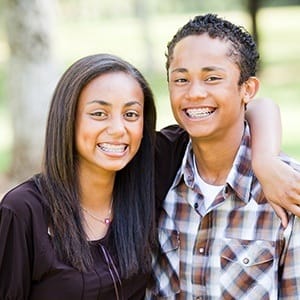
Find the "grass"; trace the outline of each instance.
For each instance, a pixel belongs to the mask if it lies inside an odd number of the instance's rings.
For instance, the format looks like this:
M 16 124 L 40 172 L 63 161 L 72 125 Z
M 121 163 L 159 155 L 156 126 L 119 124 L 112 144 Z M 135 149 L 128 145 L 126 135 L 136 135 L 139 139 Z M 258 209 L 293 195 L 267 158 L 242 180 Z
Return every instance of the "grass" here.
M 259 16 L 259 25 L 261 29 L 262 43 L 261 52 L 264 63 L 264 69 L 261 75 L 262 83 L 261 93 L 274 99 L 280 106 L 282 114 L 283 130 L 283 150 L 299 160 L 300 158 L 300 123 L 299 119 L 300 105 L 300 87 L 299 74 L 300 60 L 299 55 L 300 49 L 300 45 L 297 41 L 300 31 L 300 26 L 299 22 L 300 10 L 298 6 L 297 8 L 275 9 L 267 9 L 262 11 Z
M 150 73 L 145 70 L 146 64 L 146 52 L 143 45 L 141 26 L 138 20 L 130 18 L 118 18 L 111 20 L 95 20 L 77 19 L 73 21 L 60 19 L 55 32 L 54 51 L 56 61 L 60 73 L 72 62 L 82 56 L 100 52 L 107 52 L 119 55 L 139 67 L 146 76 L 152 86 L 156 99 L 158 111 L 158 129 L 174 122 L 169 104 L 164 65 L 165 61 L 164 56 L 166 45 L 179 26 L 183 24 L 195 14 L 194 13 L 182 15 L 153 15 L 150 21 L 149 31 L 152 39 L 153 53 L 154 58 L 153 69 Z M 262 83 L 262 87 L 259 95 L 269 97 L 275 100 L 280 106 L 282 114 L 283 130 L 283 150 L 289 154 L 300 160 L 300 129 L 298 117 L 300 110 L 300 85 L 298 71 L 300 67 L 300 45 L 297 41 L 300 34 L 300 7 L 290 7 L 288 8 L 270 8 L 261 10 L 258 17 L 258 23 L 261 36 L 260 52 L 263 60 L 263 70 L 260 76 Z M 2 41 L 0 44 L 0 173 L 8 169 L 11 158 L 12 133 L 11 124 L 8 114 L 8 100 L 4 90 L 8 57 L 8 49 L 2 29 L 0 27 L 0 36 Z M 249 18 L 245 13 L 237 12 L 228 12 L 219 14 L 224 16 L 236 23 L 243 24 L 246 28 L 249 23 Z

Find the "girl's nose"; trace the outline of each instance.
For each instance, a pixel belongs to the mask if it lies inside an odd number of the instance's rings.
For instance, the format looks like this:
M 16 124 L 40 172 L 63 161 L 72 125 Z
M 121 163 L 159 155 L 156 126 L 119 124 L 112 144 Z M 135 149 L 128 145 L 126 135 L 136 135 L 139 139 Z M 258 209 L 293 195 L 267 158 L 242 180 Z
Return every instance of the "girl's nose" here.
M 114 119 L 113 117 L 110 123 L 107 128 L 107 131 L 109 135 L 116 135 L 116 136 L 124 134 L 125 130 L 124 120 L 120 117 L 115 117 Z

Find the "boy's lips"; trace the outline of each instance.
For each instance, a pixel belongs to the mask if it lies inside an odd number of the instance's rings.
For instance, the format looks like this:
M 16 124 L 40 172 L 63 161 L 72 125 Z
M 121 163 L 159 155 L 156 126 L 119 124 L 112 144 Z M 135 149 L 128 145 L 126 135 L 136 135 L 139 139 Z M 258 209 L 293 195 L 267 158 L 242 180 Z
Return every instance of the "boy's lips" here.
M 200 119 L 208 116 L 212 114 L 216 109 L 217 108 L 209 107 L 203 107 L 199 108 L 190 108 L 184 109 L 185 114 L 190 118 L 195 119 Z

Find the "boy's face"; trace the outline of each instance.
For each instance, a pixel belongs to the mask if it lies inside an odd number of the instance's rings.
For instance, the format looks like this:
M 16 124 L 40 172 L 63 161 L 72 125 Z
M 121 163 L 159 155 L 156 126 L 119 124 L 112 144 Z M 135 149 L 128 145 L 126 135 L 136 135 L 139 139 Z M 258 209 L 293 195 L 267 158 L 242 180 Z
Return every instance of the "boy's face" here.
M 237 65 L 228 55 L 230 44 L 229 42 L 211 38 L 206 34 L 200 35 L 193 35 L 186 37 L 179 41 L 175 47 L 169 70 L 169 88 L 171 104 L 174 116 L 177 121 L 189 134 L 192 138 L 209 139 L 219 139 L 234 133 L 242 128 L 244 117 L 246 100 L 244 100 L 245 89 L 244 84 L 239 86 L 240 71 Z

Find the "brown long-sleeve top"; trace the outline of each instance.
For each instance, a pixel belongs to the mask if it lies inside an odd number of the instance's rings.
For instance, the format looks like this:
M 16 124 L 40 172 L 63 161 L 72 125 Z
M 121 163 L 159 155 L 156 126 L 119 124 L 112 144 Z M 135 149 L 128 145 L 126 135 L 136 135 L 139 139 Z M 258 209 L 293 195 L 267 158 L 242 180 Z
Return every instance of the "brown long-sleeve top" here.
M 34 180 L 30 179 L 12 190 L 6 194 L 0 204 L 0 300 L 7 300 L 83 300 L 107 299 L 111 300 L 118 299 L 115 292 L 113 276 L 118 285 L 117 275 L 113 267 L 118 265 L 107 249 L 109 232 L 105 238 L 90 243 L 95 266 L 91 272 L 83 273 L 60 261 L 56 256 L 51 243 L 51 235 L 48 231 L 46 212 L 42 204 L 43 196 L 35 185 Z M 123 295 L 119 299 L 139 300 L 143 299 L 148 278 L 148 274 L 139 274 L 129 279 L 121 279 L 123 285 L 118 287 L 118 292 Z

